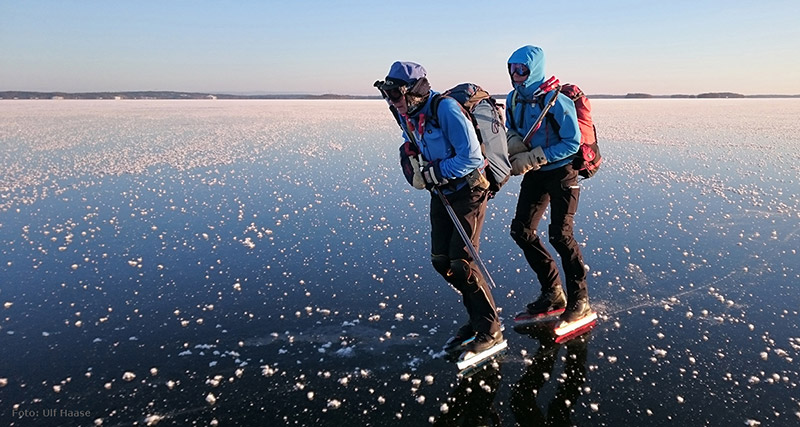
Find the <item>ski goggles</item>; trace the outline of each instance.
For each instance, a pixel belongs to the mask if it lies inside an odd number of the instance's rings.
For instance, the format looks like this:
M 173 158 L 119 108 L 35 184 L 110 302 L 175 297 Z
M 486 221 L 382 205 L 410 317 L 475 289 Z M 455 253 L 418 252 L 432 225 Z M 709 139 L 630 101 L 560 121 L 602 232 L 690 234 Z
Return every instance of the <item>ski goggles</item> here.
M 392 102 L 396 102 L 403 98 L 407 91 L 407 87 L 403 86 L 404 87 L 395 88 L 387 90 L 382 90 L 385 96 Z
M 509 74 L 513 75 L 515 73 L 521 76 L 527 76 L 531 73 L 529 69 L 525 64 L 513 63 L 509 65 Z
M 377 80 L 373 85 L 375 87 L 379 90 L 384 98 L 392 102 L 396 102 L 403 98 L 409 90 L 409 85 L 406 83 L 395 79 L 391 80 L 388 77 L 386 81 Z

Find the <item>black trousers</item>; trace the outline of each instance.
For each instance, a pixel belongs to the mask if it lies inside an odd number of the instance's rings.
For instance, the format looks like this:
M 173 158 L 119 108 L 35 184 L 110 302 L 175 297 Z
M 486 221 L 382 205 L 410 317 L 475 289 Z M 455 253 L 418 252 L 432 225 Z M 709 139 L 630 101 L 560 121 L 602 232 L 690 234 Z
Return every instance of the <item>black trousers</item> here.
M 430 210 L 432 253 L 432 265 L 441 275 L 461 293 L 472 327 L 477 332 L 493 333 L 500 330 L 500 325 L 491 291 L 475 262 L 470 255 L 466 246 L 438 195 L 432 194 Z M 480 189 L 471 190 L 466 186 L 460 190 L 446 196 L 460 223 L 470 238 L 473 246 L 478 251 L 488 198 L 488 192 Z
M 542 292 L 562 285 L 557 264 L 552 256 L 536 233 L 540 221 L 549 205 L 550 209 L 549 241 L 561 258 L 564 271 L 567 297 L 570 301 L 588 296 L 586 277 L 582 255 L 578 245 L 573 236 L 574 218 L 578 206 L 580 191 L 577 181 L 578 173 L 569 164 L 561 168 L 547 171 L 531 171 L 524 175 L 514 218 L 511 225 L 510 235 L 521 249 L 527 261 L 539 280 Z

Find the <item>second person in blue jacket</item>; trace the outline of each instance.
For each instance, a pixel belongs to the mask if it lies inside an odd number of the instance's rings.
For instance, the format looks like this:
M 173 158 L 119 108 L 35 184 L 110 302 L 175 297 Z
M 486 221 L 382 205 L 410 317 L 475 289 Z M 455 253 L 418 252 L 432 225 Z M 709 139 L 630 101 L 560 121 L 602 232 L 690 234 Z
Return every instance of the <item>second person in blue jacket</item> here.
M 572 161 L 579 149 L 581 137 L 574 104 L 567 96 L 559 93 L 548 115 L 552 113 L 552 120 L 544 119 L 527 146 L 522 147 L 522 136 L 530 131 L 544 107 L 555 92 L 544 92 L 539 88 L 545 81 L 544 54 L 541 48 L 534 46 L 523 46 L 512 53 L 508 61 L 508 71 L 514 88 L 507 96 L 507 126 L 509 130 L 509 152 L 512 165 L 512 174 L 524 174 L 514 217 L 511 224 L 511 236 L 522 250 L 526 260 L 536 275 L 540 284 L 540 296 L 526 307 L 527 314 L 538 315 L 565 309 L 560 317 L 562 322 L 571 323 L 592 314 L 589 304 L 585 268 L 581 252 L 573 234 L 573 221 L 579 202 L 578 172 L 572 166 Z M 550 210 L 549 241 L 561 257 L 565 278 L 566 296 L 563 291 L 558 265 L 537 234 L 537 228 L 549 204 Z

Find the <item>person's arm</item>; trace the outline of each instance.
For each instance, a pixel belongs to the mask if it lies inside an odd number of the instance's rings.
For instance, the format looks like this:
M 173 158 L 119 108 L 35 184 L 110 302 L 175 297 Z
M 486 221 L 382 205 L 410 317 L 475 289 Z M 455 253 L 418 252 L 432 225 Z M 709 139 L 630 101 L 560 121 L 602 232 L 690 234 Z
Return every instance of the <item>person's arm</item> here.
M 454 156 L 439 161 L 438 168 L 444 178 L 459 178 L 468 174 L 478 167 L 482 166 L 484 162 L 478 138 L 473 125 L 462 111 L 460 106 L 454 99 L 444 98 L 439 105 L 437 114 L 443 135 L 454 149 Z

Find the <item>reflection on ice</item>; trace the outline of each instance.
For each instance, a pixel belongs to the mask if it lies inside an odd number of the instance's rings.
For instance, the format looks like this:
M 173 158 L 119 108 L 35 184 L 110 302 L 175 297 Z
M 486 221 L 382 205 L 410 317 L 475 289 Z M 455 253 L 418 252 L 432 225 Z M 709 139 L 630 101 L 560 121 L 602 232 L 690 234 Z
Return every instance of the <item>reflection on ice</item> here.
M 396 163 L 397 130 L 380 101 L 0 102 L 0 348 L 0 400 L 17 413 L 47 409 L 84 412 L 79 419 L 59 419 L 55 424 L 364 425 L 421 425 L 483 420 L 507 425 L 531 419 L 587 425 L 651 424 L 786 425 L 800 422 L 798 358 L 800 351 L 797 244 L 800 240 L 797 140 L 800 105 L 796 100 L 596 100 L 595 116 L 606 161 L 598 176 L 584 182 L 575 230 L 590 268 L 590 297 L 601 318 L 589 336 L 556 345 L 507 329 L 508 352 L 501 362 L 467 376 L 458 376 L 454 365 L 436 355 L 460 320 L 456 297 L 428 264 L 427 196 L 406 186 Z M 535 297 L 536 286 L 507 230 L 520 181 L 511 181 L 490 204 L 481 247 L 484 260 L 500 290 L 496 295 L 504 320 Z M 762 127 L 767 115 L 774 130 Z

